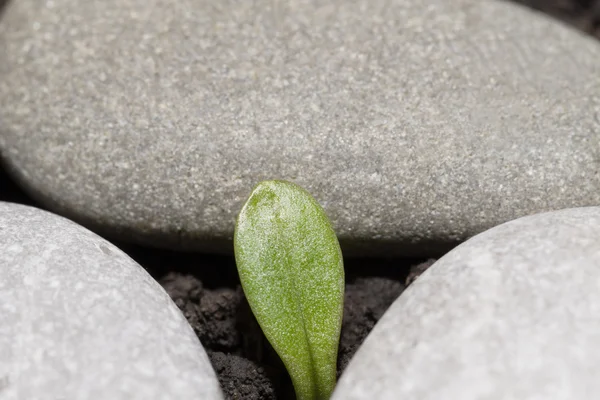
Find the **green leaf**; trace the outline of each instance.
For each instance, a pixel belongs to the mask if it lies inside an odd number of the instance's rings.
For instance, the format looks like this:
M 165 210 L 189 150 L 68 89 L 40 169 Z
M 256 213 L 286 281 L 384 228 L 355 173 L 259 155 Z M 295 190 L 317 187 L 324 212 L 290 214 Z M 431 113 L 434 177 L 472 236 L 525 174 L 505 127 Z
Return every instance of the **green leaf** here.
M 298 400 L 329 399 L 335 385 L 337 352 L 343 312 L 344 280 L 343 259 L 338 241 L 329 221 L 322 208 L 308 192 L 293 183 L 282 181 L 265 181 L 257 185 L 239 214 L 234 237 L 235 258 L 243 289 L 253 312 L 265 335 L 284 363 L 291 377 Z

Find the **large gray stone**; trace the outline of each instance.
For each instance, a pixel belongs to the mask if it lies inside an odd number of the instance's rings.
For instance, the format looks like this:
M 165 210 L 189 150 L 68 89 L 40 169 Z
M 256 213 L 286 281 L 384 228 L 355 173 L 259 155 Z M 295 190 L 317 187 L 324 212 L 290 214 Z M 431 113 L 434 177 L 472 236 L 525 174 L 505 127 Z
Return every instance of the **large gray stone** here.
M 0 202 L 0 399 L 156 400 L 161 399 L 222 399 L 219 385 L 205 352 L 193 331 L 177 307 L 162 288 L 137 264 L 113 245 L 85 229 L 65 219 L 31 207 Z
M 325 206 L 346 249 L 356 252 L 388 250 L 403 254 L 420 253 L 461 240 L 504 221 L 543 210 L 600 204 L 600 44 L 578 32 L 514 5 L 492 0 L 341 0 L 319 1 L 293 0 L 106 0 L 99 2 L 84 0 L 21 0 L 9 2 L 0 26 L 0 150 L 15 177 L 45 205 L 82 223 L 122 238 L 176 248 L 216 250 L 218 245 L 230 246 L 235 216 L 254 184 L 263 179 L 290 179 L 307 188 Z
M 367 338 L 345 371 L 332 400 L 397 400 L 459 399 L 464 400 L 585 400 L 600 399 L 600 380 L 597 375 L 600 361 L 600 207 L 588 207 L 535 215 L 501 225 L 469 240 L 440 259 L 395 301 Z

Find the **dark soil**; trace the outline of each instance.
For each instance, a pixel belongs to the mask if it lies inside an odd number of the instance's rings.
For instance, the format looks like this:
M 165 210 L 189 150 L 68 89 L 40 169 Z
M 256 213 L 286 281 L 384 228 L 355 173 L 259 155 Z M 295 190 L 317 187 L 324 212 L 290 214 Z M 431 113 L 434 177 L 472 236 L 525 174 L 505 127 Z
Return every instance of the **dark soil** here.
M 294 399 L 292 384 L 282 363 L 262 333 L 250 310 L 240 286 L 234 260 L 228 257 L 185 254 L 123 245 L 128 253 L 142 265 L 160 282 L 183 312 L 207 351 L 227 399 Z M 338 377 L 369 332 L 391 304 L 405 289 L 407 281 L 412 281 L 434 261 L 365 259 L 355 259 L 346 261 L 346 287 L 344 311 L 338 358 Z

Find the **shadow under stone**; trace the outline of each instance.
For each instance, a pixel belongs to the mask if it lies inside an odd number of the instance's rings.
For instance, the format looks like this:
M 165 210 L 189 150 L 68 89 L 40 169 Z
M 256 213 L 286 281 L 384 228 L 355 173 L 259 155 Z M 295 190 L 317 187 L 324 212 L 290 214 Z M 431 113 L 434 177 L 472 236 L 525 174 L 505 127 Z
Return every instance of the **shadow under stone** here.
M 0 160 L 0 201 L 18 203 L 27 205 L 36 206 L 36 202 L 27 195 L 12 179 L 8 174 L 5 169 Z
M 507 0 L 525 6 L 544 13 L 561 20 L 576 27 L 585 32 L 590 34 L 600 40 L 600 0 Z
M 2 17 L 3 12 L 10 0 L 0 0 L 0 17 Z

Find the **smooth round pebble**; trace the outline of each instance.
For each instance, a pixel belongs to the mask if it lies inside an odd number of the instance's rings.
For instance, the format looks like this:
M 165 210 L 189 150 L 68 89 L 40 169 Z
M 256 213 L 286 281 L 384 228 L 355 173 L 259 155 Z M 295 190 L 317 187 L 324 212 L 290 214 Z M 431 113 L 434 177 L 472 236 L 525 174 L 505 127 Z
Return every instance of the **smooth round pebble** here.
M 600 355 L 600 207 L 577 208 L 525 217 L 493 228 L 467 241 L 440 259 L 397 299 L 378 323 L 357 352 L 340 379 L 332 400 L 423 400 L 446 399 L 477 400 L 594 400 L 600 398 L 600 380 L 598 376 Z
M 600 204 L 600 43 L 579 32 L 522 7 L 499 0 L 277 0 L 103 0 L 11 0 L 0 23 L 0 150 L 15 178 L 45 206 L 113 237 L 173 248 L 230 252 L 235 217 L 254 185 L 265 179 L 289 179 L 308 189 L 327 210 L 347 254 L 431 254 L 500 223 L 540 211 Z
M 222 399 L 219 384 L 204 349 L 182 314 L 159 284 L 140 266 L 110 243 L 69 220 L 28 206 L 0 202 L 0 400 L 36 399 L 119 400 L 199 399 Z

